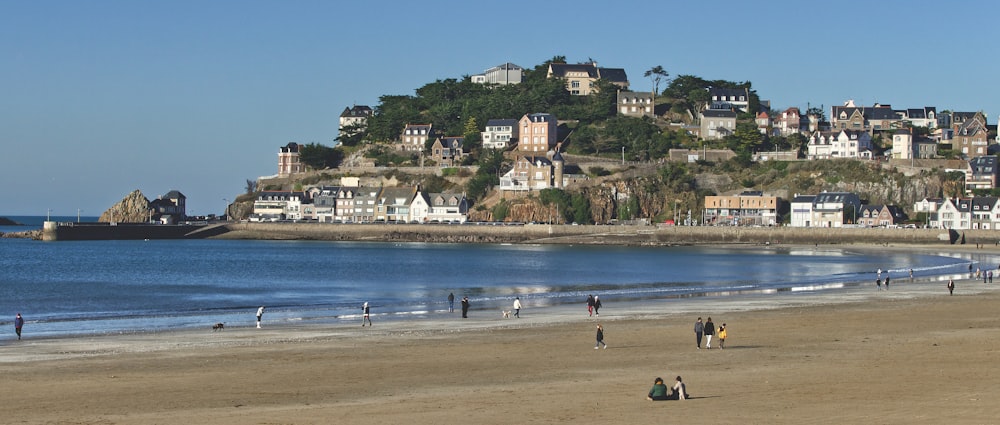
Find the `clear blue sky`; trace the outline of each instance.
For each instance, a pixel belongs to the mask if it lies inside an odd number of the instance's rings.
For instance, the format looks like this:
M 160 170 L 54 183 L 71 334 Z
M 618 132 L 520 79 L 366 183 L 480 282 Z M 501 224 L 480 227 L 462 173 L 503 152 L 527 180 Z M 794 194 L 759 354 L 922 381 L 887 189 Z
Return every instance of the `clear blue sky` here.
M 0 141 L 4 158 L 0 173 L 0 215 L 77 215 L 98 215 L 136 188 L 152 199 L 175 188 L 187 196 L 189 214 L 221 213 L 226 203 L 242 192 L 246 180 L 276 173 L 277 149 L 289 142 L 333 144 L 341 111 L 354 103 L 376 106 L 380 95 L 413 95 L 416 88 L 438 79 L 460 78 L 508 61 L 530 68 L 560 54 L 573 63 L 594 59 L 604 66 L 625 68 L 636 91 L 653 88 L 643 71 L 660 64 L 672 75 L 689 74 L 704 78 L 752 82 L 762 99 L 770 99 L 774 108 L 835 105 L 851 98 L 862 104 L 888 103 L 897 108 L 936 106 L 939 110 L 984 111 L 993 125 L 1000 111 L 996 78 L 999 74 L 996 24 L 1000 7 L 997 2 L 810 1 L 539 1 L 477 2 L 411 1 L 216 1 L 7 1 L 0 4 Z

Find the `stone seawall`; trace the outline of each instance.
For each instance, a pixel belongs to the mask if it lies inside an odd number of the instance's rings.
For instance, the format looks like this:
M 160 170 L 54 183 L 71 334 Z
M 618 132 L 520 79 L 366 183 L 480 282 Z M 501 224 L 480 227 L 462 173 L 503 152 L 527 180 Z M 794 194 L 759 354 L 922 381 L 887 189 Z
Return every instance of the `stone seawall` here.
M 1000 231 L 990 230 L 951 231 L 940 229 L 825 228 L 795 228 L 785 227 L 765 228 L 716 227 L 524 225 L 515 226 L 423 224 L 328 224 L 306 223 L 237 223 L 226 225 L 228 232 L 214 237 L 232 239 L 263 239 L 354 241 L 476 243 L 542 243 L 565 244 L 665 245 L 718 244 L 861 244 L 869 245 L 898 244 L 941 245 L 961 244 L 964 236 L 965 244 L 979 244 L 994 245 L 1000 240 Z

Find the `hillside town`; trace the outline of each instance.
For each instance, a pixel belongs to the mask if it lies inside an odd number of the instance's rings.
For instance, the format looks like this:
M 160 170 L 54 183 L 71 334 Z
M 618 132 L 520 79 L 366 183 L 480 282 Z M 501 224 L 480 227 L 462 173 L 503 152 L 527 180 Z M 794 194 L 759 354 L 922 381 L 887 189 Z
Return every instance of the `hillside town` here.
M 655 222 L 664 225 L 776 226 L 809 227 L 923 227 L 957 229 L 995 229 L 1000 223 L 1000 198 L 993 196 L 1000 170 L 997 160 L 996 125 L 990 125 L 983 111 L 961 112 L 927 106 L 895 108 L 889 104 L 858 105 L 851 99 L 825 110 L 817 107 L 774 110 L 750 88 L 707 87 L 695 108 L 679 114 L 657 105 L 659 93 L 632 91 L 625 69 L 603 67 L 593 62 L 576 64 L 547 63 L 546 78 L 563 82 L 570 96 L 594 96 L 600 88 L 615 90 L 615 114 L 660 123 L 663 128 L 679 131 L 699 143 L 703 148 L 671 148 L 668 155 L 647 160 L 665 163 L 727 160 L 740 153 L 711 143 L 738 136 L 741 126 L 752 125 L 760 139 L 778 138 L 802 141 L 789 149 L 752 152 L 754 162 L 840 160 L 912 166 L 916 160 L 932 168 L 935 160 L 961 161 L 964 167 L 947 168 L 948 172 L 964 174 L 964 191 L 958 196 L 929 196 L 910 205 L 891 205 L 871 202 L 856 193 L 834 191 L 782 196 L 752 188 L 731 193 L 704 196 L 702 206 Z M 567 190 L 594 177 L 565 161 L 565 146 L 574 143 L 570 121 L 562 121 L 551 111 L 531 111 L 519 117 L 490 116 L 479 130 L 474 149 L 467 140 L 470 134 L 447 134 L 434 122 L 407 122 L 388 146 L 395 151 L 418 159 L 411 165 L 441 176 L 457 168 L 475 168 L 473 157 L 486 151 L 501 152 L 510 168 L 496 174 L 493 192 L 515 196 L 551 189 Z M 378 180 L 345 176 L 335 185 L 307 185 L 290 190 L 257 190 L 248 221 L 311 221 L 321 223 L 465 223 L 473 201 L 462 190 L 429 192 L 418 186 L 388 186 Z M 302 159 L 303 145 L 292 142 L 278 148 L 277 174 L 260 179 L 293 179 L 312 170 Z M 467 77 L 470 82 L 493 87 L 522 84 L 526 69 L 509 62 Z M 341 138 L 362 134 L 379 109 L 363 104 L 345 107 L 339 119 Z M 388 166 L 371 160 L 355 158 L 352 170 Z M 625 146 L 621 148 L 621 162 L 625 163 Z

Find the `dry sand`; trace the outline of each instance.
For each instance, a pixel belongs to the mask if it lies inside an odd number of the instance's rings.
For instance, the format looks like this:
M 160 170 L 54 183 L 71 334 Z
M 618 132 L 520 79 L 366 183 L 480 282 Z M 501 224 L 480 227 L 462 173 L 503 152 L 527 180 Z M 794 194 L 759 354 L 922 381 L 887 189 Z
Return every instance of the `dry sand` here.
M 0 369 L 4 384 L 0 415 L 3 423 L 141 424 L 389 424 L 710 423 L 958 423 L 983 424 L 1000 422 L 1000 408 L 993 399 L 1000 391 L 996 362 L 1000 346 L 999 291 L 978 281 L 961 280 L 955 296 L 948 296 L 944 282 L 908 283 L 900 277 L 888 293 L 862 288 L 840 290 L 836 296 L 811 293 L 690 299 L 617 305 L 608 299 L 601 319 L 610 349 L 593 350 L 596 318 L 587 317 L 583 307 L 535 308 L 527 304 L 521 319 L 501 319 L 499 312 L 475 311 L 464 321 L 456 314 L 428 320 L 376 321 L 374 327 L 266 325 L 264 329 L 240 328 L 133 335 L 35 340 L 14 341 L 0 340 Z M 713 316 L 716 325 L 726 321 L 730 334 L 726 350 L 696 350 L 692 328 L 695 316 Z M 671 382 L 682 374 L 693 400 L 652 402 L 644 398 L 655 376 Z

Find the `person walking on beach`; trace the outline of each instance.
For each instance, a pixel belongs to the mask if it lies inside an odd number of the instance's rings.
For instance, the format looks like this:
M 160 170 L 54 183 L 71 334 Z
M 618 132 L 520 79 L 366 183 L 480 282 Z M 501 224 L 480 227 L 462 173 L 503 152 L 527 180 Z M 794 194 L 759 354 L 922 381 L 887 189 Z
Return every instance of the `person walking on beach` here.
M 263 313 L 265 309 L 265 306 L 260 306 L 257 311 L 256 316 L 256 326 L 258 329 L 261 328 L 261 320 Z
M 599 316 L 599 310 L 602 306 L 600 299 L 599 301 L 599 296 L 594 296 L 594 312 L 595 316 Z
M 704 324 L 704 333 L 706 340 L 706 348 L 709 349 L 711 348 L 711 342 L 712 338 L 715 333 L 715 326 L 712 320 L 709 316 Z
M 890 277 L 887 273 L 887 276 L 885 280 L 885 290 L 889 291 Z
M 909 277 L 912 282 L 913 278 L 913 269 L 911 269 L 913 268 L 909 269 Z
M 17 313 L 14 322 L 14 326 L 15 330 L 18 340 L 21 340 L 21 337 L 22 329 L 24 322 L 23 318 L 20 313 Z
M 592 317 L 593 315 L 593 311 L 595 304 L 594 296 L 592 295 L 588 295 L 587 301 L 587 305 L 588 315 Z
M 876 280 L 877 290 L 881 291 L 880 290 L 882 289 L 881 282 L 882 284 L 881 279 L 878 279 Z
M 601 324 L 597 324 L 596 340 L 595 349 L 599 349 L 600 346 L 603 345 L 604 349 L 607 349 L 607 345 L 604 341 L 604 335 L 603 328 Z
M 467 318 L 469 307 L 470 309 L 470 302 L 467 296 L 465 296 L 461 301 L 462 318 Z
M 694 326 L 694 331 L 696 335 L 696 344 L 697 349 L 700 349 L 704 331 L 704 324 L 699 316 Z
M 988 281 L 989 283 L 993 283 L 993 272 L 994 271 L 990 270 L 986 273 L 988 274 Z
M 449 294 L 448 298 L 449 308 L 449 312 L 452 313 L 454 312 L 454 304 L 455 298 L 453 292 Z
M 519 299 L 519 297 L 515 297 L 515 299 L 513 304 L 514 316 L 515 318 L 519 318 L 519 312 L 522 307 L 522 305 Z
M 725 339 L 726 341 L 727 335 L 726 325 L 727 324 L 723 323 L 718 330 L 719 347 L 720 349 L 724 349 Z
M 955 285 L 953 279 L 950 279 L 947 285 L 947 289 L 949 290 L 949 295 L 953 295 L 953 292 L 955 288 Z
M 369 303 L 365 301 L 362 308 L 363 312 L 363 321 L 362 325 L 364 328 L 366 321 L 369 326 L 373 326 L 370 318 L 370 312 Z

